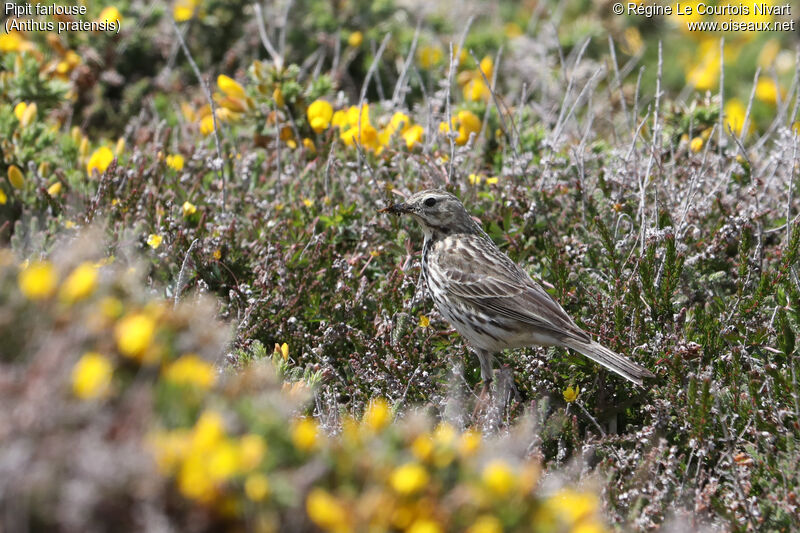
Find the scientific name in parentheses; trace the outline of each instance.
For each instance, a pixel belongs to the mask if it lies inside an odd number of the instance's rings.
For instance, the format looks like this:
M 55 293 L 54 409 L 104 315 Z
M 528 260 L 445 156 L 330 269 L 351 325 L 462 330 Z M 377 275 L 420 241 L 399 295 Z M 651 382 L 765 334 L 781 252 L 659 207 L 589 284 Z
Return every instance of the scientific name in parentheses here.
M 789 3 L 782 5 L 774 5 L 770 3 L 761 3 L 755 2 L 751 5 L 747 4 L 728 4 L 712 5 L 701 3 L 685 5 L 679 2 L 674 5 L 651 4 L 628 2 L 626 9 L 627 15 L 643 16 L 649 18 L 656 16 L 673 15 L 726 15 L 730 16 L 751 15 L 791 15 L 791 7 Z

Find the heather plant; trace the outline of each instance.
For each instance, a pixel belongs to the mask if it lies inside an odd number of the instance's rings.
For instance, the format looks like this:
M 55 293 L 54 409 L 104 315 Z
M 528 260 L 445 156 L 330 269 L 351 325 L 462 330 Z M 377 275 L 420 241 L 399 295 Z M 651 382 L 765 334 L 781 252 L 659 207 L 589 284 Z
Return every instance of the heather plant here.
M 90 7 L 89 17 L 122 20 L 119 36 L 17 32 L 0 35 L 0 240 L 0 394 L 8 420 L 0 423 L 0 499 L 4 530 L 160 529 L 165 523 L 178 530 L 586 531 L 666 528 L 787 531 L 798 528 L 800 403 L 798 354 L 797 97 L 796 55 L 780 33 L 684 33 L 674 19 L 611 18 L 597 5 L 568 4 L 559 9 L 512 3 L 469 5 L 463 13 L 390 2 L 277 2 L 268 6 L 200 0 L 180 0 L 168 6 L 134 2 Z M 403 196 L 433 186 L 455 192 L 504 252 L 538 279 L 584 330 L 658 375 L 638 389 L 564 349 L 533 348 L 503 353 L 491 397 L 482 399 L 478 361 L 436 312 L 419 283 L 419 229 L 376 212 Z

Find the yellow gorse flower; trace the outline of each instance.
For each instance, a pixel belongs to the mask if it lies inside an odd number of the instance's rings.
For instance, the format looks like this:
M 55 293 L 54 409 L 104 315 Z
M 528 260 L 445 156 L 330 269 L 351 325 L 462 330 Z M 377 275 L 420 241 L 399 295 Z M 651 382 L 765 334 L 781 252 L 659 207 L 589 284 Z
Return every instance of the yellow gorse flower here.
M 292 425 L 291 434 L 292 440 L 295 446 L 300 450 L 306 452 L 316 447 L 318 440 L 318 427 L 315 421 L 309 418 L 300 418 Z
M 223 74 L 218 76 L 217 80 L 217 84 L 220 90 L 228 97 L 239 99 L 246 99 L 246 93 L 243 87 L 237 82 L 228 76 Z
M 468 110 L 463 110 L 458 112 L 456 116 L 452 117 L 452 128 L 458 131 L 458 135 L 455 140 L 455 143 L 461 146 L 465 145 L 469 140 L 472 134 L 476 134 L 480 131 L 482 123 L 480 119 L 475 114 Z M 442 122 L 439 128 L 440 132 L 449 133 L 451 128 L 446 122 Z
M 284 360 L 288 360 L 289 348 L 288 344 L 284 342 L 283 344 L 275 343 L 274 348 L 274 353 L 279 354 Z
M 103 22 L 107 21 L 108 22 L 121 22 L 122 20 L 121 14 L 117 8 L 113 6 L 109 6 L 104 8 L 98 16 L 97 21 Z
M 322 488 L 315 488 L 310 491 L 306 501 L 306 511 L 311 521 L 324 530 L 331 531 L 347 531 L 348 514 L 344 507 L 337 499 Z
M 177 171 L 181 171 L 184 167 L 185 162 L 184 157 L 180 154 L 172 154 L 167 156 L 165 160 L 168 167 L 169 167 Z
M 35 102 L 28 104 L 25 102 L 19 102 L 14 109 L 14 113 L 19 122 L 22 127 L 27 127 L 36 118 L 38 110 L 37 104 Z
M 197 210 L 196 206 L 189 201 L 185 201 L 182 207 L 182 214 L 184 218 L 190 217 L 190 216 L 195 214 Z
M 177 0 L 173 9 L 173 16 L 176 22 L 184 22 L 189 20 L 195 16 L 199 2 L 199 0 Z
M 136 312 L 127 315 L 120 320 L 117 324 L 114 331 L 114 336 L 117 343 L 117 348 L 122 355 L 139 359 L 150 346 L 155 336 L 156 328 L 156 321 L 150 316 L 142 312 Z
M 70 304 L 87 298 L 93 293 L 96 288 L 99 275 L 96 266 L 89 262 L 84 262 L 74 269 L 65 280 L 59 291 L 59 298 L 63 301 Z
M 55 269 L 51 263 L 46 261 L 35 261 L 27 264 L 20 272 L 18 278 L 18 284 L 20 289 L 24 296 L 31 300 L 43 300 L 48 298 L 53 295 L 57 287 L 58 279 Z
M 701 151 L 704 143 L 702 137 L 696 137 L 691 140 L 690 145 L 690 150 L 693 152 L 697 153 Z
M 156 234 L 150 234 L 147 239 L 147 243 L 151 248 L 155 250 L 155 249 L 159 248 L 163 241 L 163 236 Z
M 180 357 L 176 360 L 165 367 L 163 371 L 163 375 L 165 380 L 176 385 L 196 387 L 203 390 L 207 390 L 214 385 L 216 378 L 216 373 L 212 365 L 195 354 L 187 354 Z
M 10 165 L 7 172 L 9 182 L 14 188 L 18 189 L 22 189 L 25 183 L 24 176 L 21 170 L 15 165 Z
M 374 432 L 378 432 L 388 425 L 391 421 L 391 410 L 388 403 L 382 398 L 377 398 L 371 401 L 363 416 L 363 423 L 365 427 Z
M 248 476 L 245 481 L 244 487 L 247 498 L 255 502 L 263 501 L 269 494 L 270 489 L 268 480 L 266 476 L 260 473 L 256 473 Z
M 421 465 L 415 462 L 411 462 L 395 468 L 390 477 L 390 485 L 398 494 L 405 495 L 410 495 L 419 491 L 427 485 L 429 480 L 429 475 L 425 468 Z
M 484 486 L 490 494 L 499 497 L 508 496 L 516 486 L 516 476 L 508 463 L 501 459 L 494 459 L 485 466 L 482 475 L 482 481 Z
M 111 386 L 111 381 L 113 373 L 113 366 L 110 360 L 106 357 L 98 353 L 92 352 L 87 352 L 81 357 L 73 368 L 71 376 L 72 390 L 74 395 L 81 399 L 93 399 L 105 396 L 109 393 Z
M 330 126 L 333 113 L 333 108 L 331 104 L 324 100 L 316 100 L 310 104 L 307 110 L 307 116 L 311 127 L 317 134 L 325 130 Z
M 114 154 L 110 148 L 103 146 L 94 151 L 91 156 L 87 165 L 87 174 L 91 177 L 94 173 L 96 171 L 101 174 L 105 172 L 110 165 L 114 158 Z
M 363 35 L 361 31 L 356 31 L 351 33 L 348 37 L 348 45 L 352 47 L 358 47 L 362 44 L 363 40 Z
M 563 397 L 566 402 L 569 403 L 575 402 L 579 394 L 579 387 L 568 386 L 563 392 Z
M 48 195 L 55 198 L 56 197 L 62 192 L 63 187 L 61 182 L 55 182 L 47 188 Z

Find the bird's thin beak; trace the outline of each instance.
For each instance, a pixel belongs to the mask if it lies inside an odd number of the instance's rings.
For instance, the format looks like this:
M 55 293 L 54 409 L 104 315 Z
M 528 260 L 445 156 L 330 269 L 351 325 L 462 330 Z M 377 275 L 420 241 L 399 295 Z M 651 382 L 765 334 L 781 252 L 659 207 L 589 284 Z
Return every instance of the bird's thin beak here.
M 398 203 L 385 208 L 378 211 L 380 213 L 388 213 L 398 215 L 411 212 L 411 208 L 405 203 Z

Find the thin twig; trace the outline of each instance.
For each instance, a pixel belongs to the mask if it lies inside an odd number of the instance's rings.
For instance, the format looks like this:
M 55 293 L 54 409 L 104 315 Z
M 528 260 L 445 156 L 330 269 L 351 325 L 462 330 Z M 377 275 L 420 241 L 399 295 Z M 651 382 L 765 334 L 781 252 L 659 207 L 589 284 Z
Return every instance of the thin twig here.
M 221 144 L 217 120 L 216 104 L 213 99 L 210 89 L 207 82 L 203 77 L 187 46 L 178 26 L 173 18 L 171 22 L 181 46 L 199 82 L 210 105 L 218 162 L 215 162 L 214 167 L 221 181 L 222 203 L 223 214 L 226 210 L 227 201 L 226 182 L 222 167 L 224 160 L 222 152 Z

